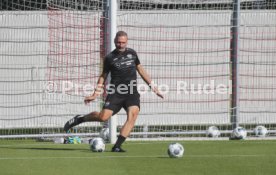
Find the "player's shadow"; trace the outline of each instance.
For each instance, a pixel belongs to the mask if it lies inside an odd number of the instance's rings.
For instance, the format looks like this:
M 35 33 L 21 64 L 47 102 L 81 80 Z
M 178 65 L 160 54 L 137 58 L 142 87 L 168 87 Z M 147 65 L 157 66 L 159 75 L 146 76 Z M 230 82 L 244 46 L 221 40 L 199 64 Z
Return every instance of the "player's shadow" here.
M 36 150 L 45 150 L 58 151 L 62 151 L 60 150 L 65 151 L 77 151 L 81 149 L 67 148 L 25 148 L 23 149 Z
M 17 149 L 21 150 L 19 149 L 26 150 L 33 150 L 48 151 L 78 151 L 82 150 L 83 151 L 87 149 L 77 148 L 57 148 L 43 147 L 45 148 L 37 147 L 6 147 L 4 148 L 11 149 L 15 149 L 19 150 Z M 1 148 L 3 148 L 2 146 Z

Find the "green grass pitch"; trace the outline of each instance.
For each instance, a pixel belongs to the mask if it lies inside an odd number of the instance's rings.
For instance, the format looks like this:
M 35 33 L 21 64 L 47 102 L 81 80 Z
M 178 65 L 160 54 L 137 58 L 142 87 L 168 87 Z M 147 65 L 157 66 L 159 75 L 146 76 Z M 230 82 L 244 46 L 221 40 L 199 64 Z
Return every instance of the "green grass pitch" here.
M 110 153 L 111 145 L 107 143 L 107 148 L 105 152 L 101 153 L 94 153 L 89 150 L 89 145 L 85 144 L 75 145 L 70 145 L 46 143 L 32 141 L 8 140 L 0 140 L 0 174 L 3 175 L 95 175 L 189 175 L 276 175 L 276 140 L 259 140 L 255 141 L 251 140 L 235 141 L 177 141 L 183 145 L 185 150 L 183 158 L 169 158 L 167 154 L 167 148 L 170 142 L 166 141 L 140 142 L 126 142 L 122 147 L 128 151 L 125 153 Z

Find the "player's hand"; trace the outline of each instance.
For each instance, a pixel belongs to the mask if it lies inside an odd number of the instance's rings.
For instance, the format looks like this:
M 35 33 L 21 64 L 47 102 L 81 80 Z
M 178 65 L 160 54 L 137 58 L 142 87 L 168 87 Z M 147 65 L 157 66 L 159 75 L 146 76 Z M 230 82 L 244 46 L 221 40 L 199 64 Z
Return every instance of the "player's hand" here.
M 157 87 L 154 87 L 153 90 L 154 93 L 158 96 L 163 99 L 164 98 L 163 94 L 160 93 Z
M 155 94 L 158 96 L 163 99 L 164 99 L 164 97 L 159 91 Z
M 86 104 L 90 103 L 90 102 L 95 100 L 97 96 L 96 95 L 93 95 L 85 97 L 84 102 Z

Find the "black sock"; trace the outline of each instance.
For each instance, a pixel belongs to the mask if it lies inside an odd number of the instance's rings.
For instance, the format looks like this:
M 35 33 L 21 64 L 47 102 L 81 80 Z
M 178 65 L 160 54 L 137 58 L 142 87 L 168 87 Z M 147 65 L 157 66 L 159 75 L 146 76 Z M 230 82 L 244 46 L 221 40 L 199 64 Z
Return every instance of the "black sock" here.
M 82 117 L 78 117 L 77 120 L 78 124 L 85 122 L 84 121 L 84 116 L 80 116 Z
M 126 139 L 127 138 L 121 135 L 119 135 L 117 140 L 114 146 L 114 147 L 119 148 L 120 148 L 122 144 Z

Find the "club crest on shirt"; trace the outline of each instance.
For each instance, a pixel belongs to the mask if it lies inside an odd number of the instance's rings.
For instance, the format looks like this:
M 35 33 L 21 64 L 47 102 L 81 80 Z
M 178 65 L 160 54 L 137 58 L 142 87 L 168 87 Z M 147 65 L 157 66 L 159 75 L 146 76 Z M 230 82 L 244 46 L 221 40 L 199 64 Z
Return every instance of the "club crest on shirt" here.
M 106 107 L 110 105 L 110 102 L 108 101 L 103 105 Z
M 127 58 L 131 58 L 129 59 L 133 58 L 133 55 L 132 54 L 127 54 Z
M 122 67 L 121 66 L 121 63 L 115 63 L 115 67 L 118 68 Z

